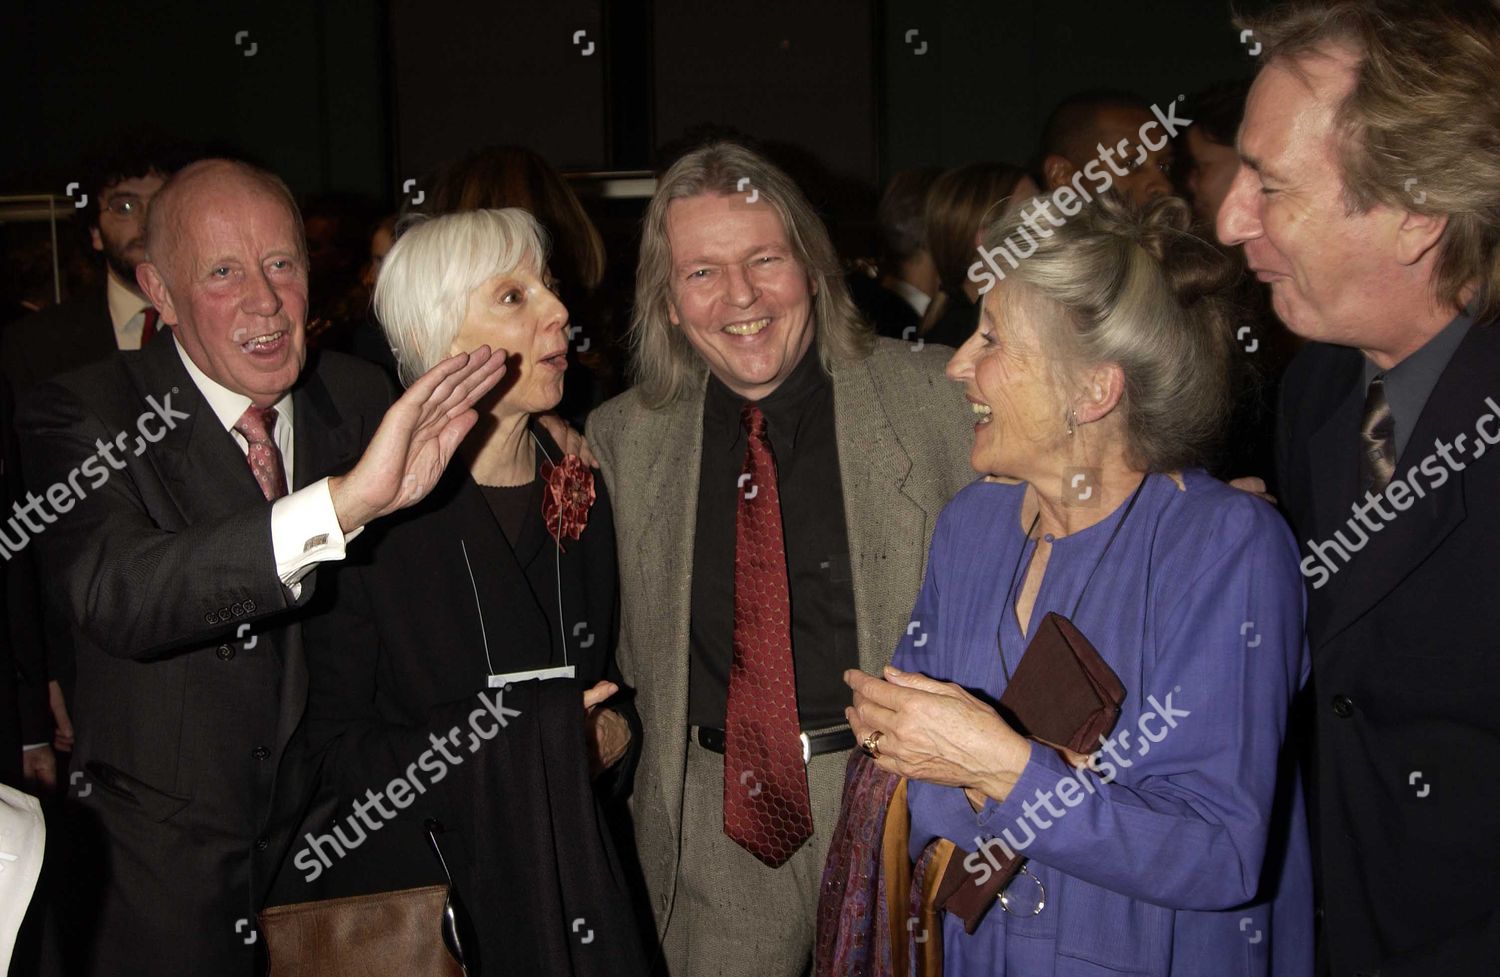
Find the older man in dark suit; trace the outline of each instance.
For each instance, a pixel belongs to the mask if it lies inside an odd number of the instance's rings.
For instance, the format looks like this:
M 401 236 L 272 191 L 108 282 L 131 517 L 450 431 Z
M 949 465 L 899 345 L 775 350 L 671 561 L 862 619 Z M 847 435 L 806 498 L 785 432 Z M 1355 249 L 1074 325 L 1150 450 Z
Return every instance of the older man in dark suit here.
M 970 478 L 968 406 L 944 373 L 946 353 L 874 336 L 853 310 L 826 230 L 794 183 L 770 162 L 735 144 L 717 144 L 687 155 L 664 175 L 647 213 L 638 279 L 635 332 L 638 387 L 594 411 L 588 430 L 614 503 L 621 584 L 620 669 L 635 688 L 644 730 L 634 803 L 639 852 L 668 967 L 673 975 L 734 974 L 798 977 L 810 963 L 819 879 L 839 808 L 845 762 L 854 741 L 843 715 L 851 696 L 840 676 L 851 667 L 876 672 L 888 662 L 907 624 L 937 514 Z
M 307 774 L 297 736 L 307 684 L 296 612 L 309 600 L 318 563 L 342 558 L 346 540 L 371 520 L 418 500 L 430 489 L 476 417 L 470 405 L 499 380 L 503 358 L 484 348 L 440 363 L 389 409 L 389 386 L 376 368 L 331 353 L 304 370 L 308 261 L 299 216 L 288 189 L 273 175 L 228 161 L 203 161 L 178 172 L 154 201 L 139 281 L 175 335 L 39 386 L 21 408 L 30 497 L 27 522 L 47 577 L 70 616 L 78 652 L 74 786 L 100 830 L 99 886 L 91 912 L 78 912 L 74 963 L 90 974 L 251 974 L 257 949 L 253 921 L 275 877 L 305 801 Z
M 1310 583 L 1308 634 L 1314 657 L 1317 819 L 1327 961 L 1336 977 L 1491 973 L 1500 954 L 1500 791 L 1494 778 L 1470 762 L 1500 748 L 1500 601 L 1495 550 L 1500 534 L 1500 250 L 1500 120 L 1492 80 L 1500 76 L 1500 11 L 1490 4 L 1317 1 L 1246 22 L 1264 53 L 1238 138 L 1242 164 L 1217 220 L 1220 239 L 1244 246 L 1249 267 L 1271 287 L 1275 310 L 1292 331 L 1312 341 L 1287 371 L 1283 387 L 1279 452 L 1280 493 L 1306 549 L 1302 568 Z

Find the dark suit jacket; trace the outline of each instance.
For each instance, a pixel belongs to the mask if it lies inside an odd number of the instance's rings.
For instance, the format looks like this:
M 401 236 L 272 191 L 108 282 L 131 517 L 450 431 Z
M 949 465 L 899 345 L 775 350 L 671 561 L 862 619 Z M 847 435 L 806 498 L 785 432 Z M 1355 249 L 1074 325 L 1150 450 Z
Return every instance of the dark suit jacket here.
M 369 528 L 358 552 L 320 581 L 318 597 L 304 627 L 312 681 L 306 722 L 312 747 L 327 754 L 321 769 L 339 798 L 333 821 L 342 824 L 356 800 L 400 777 L 454 725 L 463 728 L 490 671 L 485 651 L 497 674 L 561 664 L 564 638 L 575 681 L 549 680 L 544 687 L 567 686 L 577 758 L 582 762 L 582 691 L 606 677 L 623 686 L 613 660 L 616 581 L 613 522 L 604 480 L 595 473 L 596 498 L 580 540 L 564 539 L 566 551 L 559 555 L 538 511 L 512 547 L 468 470 L 456 463 L 424 501 Z M 440 883 L 444 875 L 424 840 L 423 821 L 434 816 L 444 824 L 442 849 L 489 960 L 500 954 L 500 908 L 481 899 L 475 889 L 501 865 L 478 856 L 495 830 L 496 797 L 478 807 L 454 785 L 464 782 L 459 776 L 423 792 L 391 822 L 319 873 L 305 857 L 298 870 L 322 876 L 316 894 L 328 898 Z M 613 702 L 632 726 L 632 749 L 599 786 L 606 793 L 626 781 L 640 742 L 640 724 L 626 695 Z M 548 782 L 505 784 L 512 797 L 547 797 L 554 787 Z M 479 748 L 484 756 L 464 766 L 487 764 L 484 755 L 519 748 L 507 731 Z M 563 454 L 541 428 L 532 425 L 550 456 L 560 461 Z M 591 839 L 579 836 L 570 857 L 586 860 Z M 615 907 L 630 926 L 629 898 L 621 888 Z M 555 619 L 560 579 L 563 633 Z M 549 863 L 539 874 L 555 876 L 559 866 Z M 311 824 L 313 833 L 330 831 L 330 824 Z
M 0 574 L 6 586 L 0 588 L 0 608 L 5 610 L 5 625 L 0 627 L 0 781 L 17 787 L 21 784 L 22 709 L 29 703 L 17 694 L 22 678 L 17 664 L 9 626 L 11 621 L 9 588 L 13 575 L 14 554 L 6 552 L 0 565 Z M 0 375 L 0 519 L 10 518 L 12 501 L 16 498 L 19 479 L 18 461 L 13 434 L 11 393 L 4 377 Z
M 0 331 L 0 367 L 9 379 L 18 398 L 38 384 L 52 377 L 107 358 L 117 351 L 116 340 L 105 290 L 99 288 L 59 304 L 50 306 L 16 321 Z
M 1428 975 L 1492 973 L 1500 950 L 1500 788 L 1492 775 L 1472 762 L 1500 749 L 1500 592 L 1496 576 L 1500 521 L 1500 445 L 1482 443 L 1479 420 L 1500 404 L 1500 326 L 1474 325 L 1441 376 L 1398 463 L 1396 478 L 1421 485 L 1403 512 L 1386 502 L 1389 521 L 1369 512 L 1379 531 L 1348 523 L 1359 488 L 1359 427 L 1365 393 L 1360 352 L 1314 343 L 1297 356 L 1284 379 L 1279 454 L 1281 494 L 1305 551 L 1339 533 L 1353 551 L 1348 563 L 1327 549 L 1337 574 L 1310 552 L 1303 565 L 1311 586 L 1308 629 L 1314 660 L 1317 813 L 1327 946 L 1334 974 Z M 1461 434 L 1468 440 L 1453 456 L 1464 468 L 1458 472 L 1434 455 L 1434 438 L 1452 442 Z M 1483 428 L 1500 441 L 1500 418 Z
M 0 371 L 7 377 L 17 401 L 40 382 L 112 356 L 118 350 L 105 291 L 102 287 L 23 317 L 0 331 Z M 7 581 L 9 628 L 20 677 L 22 737 L 24 743 L 51 742 L 54 724 L 47 706 L 47 679 L 57 679 L 71 703 L 75 658 L 65 618 L 55 606 L 44 605 L 32 551 L 28 550 L 12 558 Z
M 307 678 L 296 611 L 314 593 L 314 574 L 303 579 L 300 600 L 278 580 L 270 529 L 270 511 L 238 447 L 194 386 L 171 340 L 60 377 L 35 389 L 19 413 L 30 488 L 74 484 L 84 495 L 35 539 L 46 579 L 71 617 L 78 657 L 73 768 L 84 776 L 73 788 L 97 823 L 102 851 L 96 918 L 77 918 L 92 974 L 251 974 L 256 950 L 245 939 L 301 812 L 305 756 L 295 739 L 305 703 Z M 391 389 L 374 367 L 328 354 L 307 369 L 295 390 L 295 488 L 351 466 L 383 415 Z M 188 414 L 149 445 L 137 431 L 160 432 L 167 396 L 172 410 Z M 93 457 L 120 433 L 113 465 Z

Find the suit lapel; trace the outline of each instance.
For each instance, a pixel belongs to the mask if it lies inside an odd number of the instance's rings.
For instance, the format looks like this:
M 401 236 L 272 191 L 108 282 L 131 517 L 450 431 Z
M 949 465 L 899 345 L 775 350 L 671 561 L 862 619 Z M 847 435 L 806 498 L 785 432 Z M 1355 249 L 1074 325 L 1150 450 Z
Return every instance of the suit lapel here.
M 890 558 L 893 550 L 922 544 L 930 501 L 907 494 L 912 461 L 900 443 L 886 413 L 872 369 L 874 356 L 856 363 L 836 364 L 832 372 L 838 451 L 850 554 L 861 669 L 876 674 L 889 661 L 921 580 L 912 581 L 906 561 Z M 946 500 L 937 500 L 934 515 Z
M 1442 463 L 1449 476 L 1445 485 L 1431 489 L 1432 478 L 1420 470 L 1421 462 L 1434 452 L 1435 439 L 1451 442 L 1462 433 L 1472 439 L 1478 417 L 1487 412 L 1486 395 L 1500 401 L 1500 333 L 1492 326 L 1474 325 L 1444 371 L 1416 425 L 1396 469 L 1395 480 L 1406 480 L 1409 468 L 1419 468 L 1414 480 L 1425 489 L 1425 498 L 1411 492 L 1413 503 L 1407 511 L 1396 511 L 1387 503 L 1382 503 L 1396 518 L 1383 523 L 1371 507 L 1369 518 L 1383 528 L 1370 532 L 1368 545 L 1354 555 L 1347 569 L 1330 581 L 1329 610 L 1320 643 L 1328 641 L 1357 620 L 1398 585 L 1461 524 L 1466 515 L 1465 474 Z M 1472 462 L 1472 444 L 1459 460 Z M 1342 521 L 1325 529 L 1342 528 Z M 1352 517 L 1346 507 L 1343 519 Z
M 184 520 L 190 524 L 225 518 L 249 507 L 265 502 L 243 454 L 193 382 L 182 363 L 175 343 L 163 340 L 136 354 L 138 392 L 142 414 L 151 412 L 150 397 L 163 404 L 170 393 L 170 407 L 190 416 L 177 422 L 146 455 L 154 463 Z
M 334 404 L 325 384 L 315 369 L 309 368 L 293 392 L 295 440 L 294 490 L 302 488 L 330 474 L 340 472 L 357 460 L 360 446 L 357 418 L 345 418 Z
M 654 707 L 640 712 L 654 720 L 643 735 L 664 744 L 663 785 L 672 836 L 679 838 L 687 744 L 690 649 L 691 586 L 702 452 L 702 426 L 707 377 L 705 370 L 691 391 L 675 403 L 649 415 L 659 421 L 650 432 L 641 432 L 645 444 L 660 446 L 638 482 L 640 498 L 647 500 L 646 522 L 654 536 L 649 547 L 641 548 L 647 563 L 634 572 L 662 582 L 647 589 L 659 597 L 655 607 L 635 609 L 657 622 L 654 646 L 640 649 L 634 680 L 639 694 L 655 696 Z M 639 555 L 622 553 L 621 559 L 638 559 Z

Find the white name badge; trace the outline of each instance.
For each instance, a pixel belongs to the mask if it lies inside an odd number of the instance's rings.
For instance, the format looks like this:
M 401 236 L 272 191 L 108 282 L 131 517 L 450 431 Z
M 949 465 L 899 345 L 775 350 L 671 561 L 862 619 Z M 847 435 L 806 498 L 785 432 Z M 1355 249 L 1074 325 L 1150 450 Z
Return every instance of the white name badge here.
M 487 684 L 489 688 L 501 688 L 509 684 L 533 680 L 545 680 L 565 678 L 570 679 L 574 678 L 574 666 L 568 665 L 500 674 L 492 674 L 488 676 Z

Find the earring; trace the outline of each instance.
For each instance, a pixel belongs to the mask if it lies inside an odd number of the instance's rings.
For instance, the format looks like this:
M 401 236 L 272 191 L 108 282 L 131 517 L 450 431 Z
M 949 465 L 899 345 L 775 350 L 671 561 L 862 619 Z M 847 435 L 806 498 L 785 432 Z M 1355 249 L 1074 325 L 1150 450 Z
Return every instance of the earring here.
M 1070 409 L 1067 416 L 1066 423 L 1066 429 L 1068 436 L 1073 437 L 1076 433 L 1076 414 L 1074 410 Z

